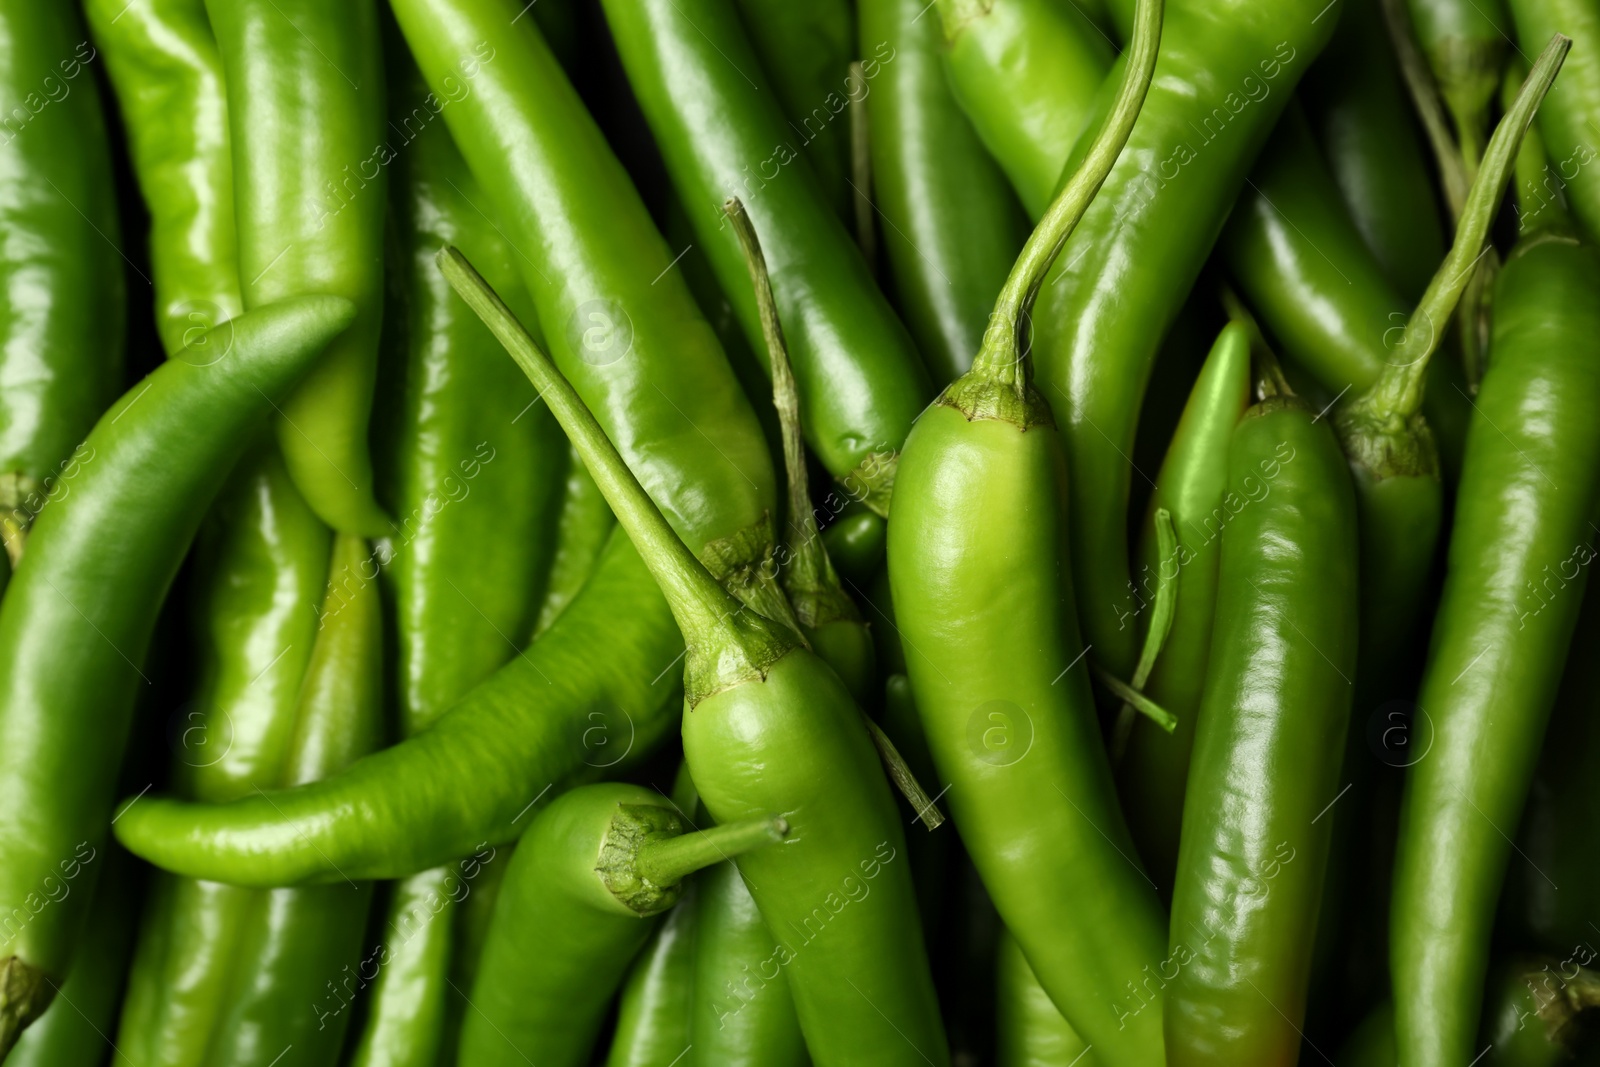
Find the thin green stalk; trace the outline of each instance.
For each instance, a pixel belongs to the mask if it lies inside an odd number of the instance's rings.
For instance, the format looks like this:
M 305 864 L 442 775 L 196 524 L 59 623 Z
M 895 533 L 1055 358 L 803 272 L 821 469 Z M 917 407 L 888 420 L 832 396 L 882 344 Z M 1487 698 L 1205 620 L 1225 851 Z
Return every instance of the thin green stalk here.
M 1175 559 L 1178 547 L 1175 528 L 1168 508 L 1157 508 L 1154 518 L 1158 545 L 1158 561 L 1157 586 L 1145 641 L 1129 688 L 1142 693 L 1173 624 L 1178 597 L 1178 570 L 1175 566 L 1170 576 L 1164 569 L 1166 562 Z M 1112 746 L 1113 759 L 1119 762 L 1124 754 L 1138 708 L 1132 702 L 1123 702 L 1114 727 Z
M 1411 417 L 1420 409 L 1427 362 L 1441 341 L 1443 331 L 1481 258 L 1488 253 L 1487 235 L 1510 178 L 1522 138 L 1561 67 L 1572 41 L 1557 33 L 1538 58 L 1515 101 L 1494 132 L 1466 200 L 1452 247 L 1408 322 L 1397 351 L 1369 392 L 1355 403 L 1381 416 Z
M 1139 3 L 1123 80 L 1111 110 L 1082 163 L 1058 194 L 1028 240 L 998 298 L 981 349 L 974 361 L 971 373 L 1014 387 L 1019 397 L 1025 400 L 1032 367 L 1021 355 L 1019 332 L 1053 263 L 1110 172 L 1130 137 L 1153 77 L 1162 30 L 1164 0 Z
M 636 873 L 642 878 L 657 886 L 673 886 L 697 871 L 748 852 L 784 840 L 790 827 L 783 818 L 757 818 L 710 827 L 705 830 L 647 843 L 639 848 L 635 862 Z
M 465 302 L 478 314 L 530 379 L 575 446 L 590 473 L 655 576 L 689 645 L 695 646 L 718 634 L 726 636 L 725 622 L 742 610 L 742 605 L 724 590 L 680 539 L 638 481 L 574 389 L 467 259 L 453 246 L 442 249 L 437 258 L 442 273 Z

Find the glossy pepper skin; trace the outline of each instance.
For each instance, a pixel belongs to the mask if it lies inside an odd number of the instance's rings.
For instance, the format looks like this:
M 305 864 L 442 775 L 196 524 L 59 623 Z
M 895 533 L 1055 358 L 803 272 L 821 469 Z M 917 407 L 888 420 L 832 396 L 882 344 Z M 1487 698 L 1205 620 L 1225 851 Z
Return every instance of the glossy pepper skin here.
M 1533 56 L 1557 31 L 1572 38 L 1575 44 L 1562 69 L 1559 90 L 1551 95 L 1541 109 L 1538 122 L 1549 160 L 1536 201 L 1524 211 L 1530 214 L 1538 204 L 1566 200 L 1590 240 L 1600 239 L 1600 167 L 1596 167 L 1597 148 L 1592 124 L 1600 118 L 1600 13 L 1593 5 L 1577 0 L 1507 0 L 1521 47 Z
M 516 653 L 518 644 L 532 630 L 552 557 L 568 459 L 566 441 L 525 377 L 505 359 L 491 334 L 451 290 L 432 260 L 439 248 L 454 243 L 466 249 L 522 313 L 532 313 L 519 280 L 518 255 L 477 207 L 483 196 L 439 118 L 435 117 L 417 133 L 395 165 L 394 184 L 407 312 L 403 330 L 399 415 L 392 429 L 387 458 L 394 471 L 385 502 L 397 520 L 385 569 L 393 584 L 399 644 L 399 691 L 403 735 L 415 734 Z M 429 92 L 408 57 L 401 54 L 391 69 L 397 95 L 397 127 Z
M 1410 768 L 1406 782 L 1391 909 L 1390 968 L 1396 994 L 1396 1030 L 1403 1061 L 1423 1067 L 1472 1057 L 1493 916 L 1511 845 L 1494 827 L 1516 825 L 1523 808 L 1579 607 L 1596 491 L 1600 483 L 1600 433 L 1590 415 L 1600 394 L 1600 313 L 1584 295 L 1600 282 L 1600 252 L 1570 237 L 1546 230 L 1522 241 L 1509 257 L 1496 283 L 1492 359 L 1476 400 L 1451 537 L 1446 578 L 1417 707 L 1435 736 L 1429 755 Z
M 222 59 L 227 89 L 240 274 L 247 309 L 300 293 L 324 292 L 344 296 L 358 307 L 358 321 L 340 337 L 279 414 L 278 439 L 295 482 L 318 515 L 335 530 L 372 536 L 388 532 L 388 522 L 373 498 L 373 477 L 367 439 L 381 320 L 386 167 L 385 94 L 376 4 L 368 0 L 330 6 L 307 0 L 284 5 L 272 0 L 210 0 L 206 7 Z
M 681 879 L 695 868 L 679 869 L 675 878 L 658 881 L 644 861 L 652 850 L 685 838 L 701 837 L 709 863 L 715 861 L 720 847 L 707 833 L 685 835 L 688 826 L 672 801 L 655 791 L 631 784 L 582 785 L 560 796 L 532 822 L 513 857 L 497 901 L 492 928 L 472 991 L 473 1012 L 466 1016 L 459 1049 L 462 1062 L 483 1067 L 532 1063 L 554 1067 L 586 1065 L 606 1010 L 631 961 L 655 926 L 654 919 L 678 901 Z
M 857 46 L 856 13 L 850 0 L 815 0 L 801 5 L 780 0 L 735 0 L 736 11 L 790 125 L 801 139 L 804 152 L 829 203 L 847 226 L 853 222 L 852 168 L 848 102 L 868 90 L 848 81 L 850 61 L 872 54 L 873 41 L 863 48 Z
M 273 443 L 259 443 L 238 469 L 197 537 L 201 588 L 194 610 L 199 678 L 192 709 L 181 719 L 172 786 L 195 800 L 222 801 L 279 785 L 293 742 L 300 694 L 317 636 L 319 609 L 327 581 L 332 537 L 293 486 Z M 153 876 L 116 1041 L 142 1067 L 199 1067 L 206 1064 L 240 970 L 239 950 L 248 930 L 261 921 L 260 893 L 215 882 L 198 882 L 159 872 Z
M 84 9 L 116 94 L 135 175 L 150 215 L 149 243 L 157 326 L 166 353 L 175 354 L 209 328 L 238 315 L 243 309 L 234 203 L 234 187 L 226 92 L 221 58 L 203 0 L 89 0 Z
M 1030 380 L 1030 361 L 1019 346 L 1022 321 L 1060 249 L 1135 128 L 1162 39 L 1160 2 L 1141 11 L 1141 30 L 1106 125 L 1026 246 L 997 301 L 990 329 L 972 367 L 918 421 L 905 451 L 900 476 L 902 504 L 889 525 L 889 573 L 893 604 L 922 727 L 961 838 L 1004 922 L 1058 1008 L 1107 1065 L 1161 1062 L 1160 1010 L 1129 1021 L 1121 1008 L 1122 986 L 1163 953 L 1165 932 L 1155 888 L 1139 865 L 1121 813 L 1092 698 L 1068 561 L 1066 460 L 1050 409 Z
M 786 976 L 782 972 L 780 950 L 739 871 L 739 862 L 725 862 L 709 868 L 697 875 L 691 1035 L 696 1063 L 743 1067 L 804 1067 L 810 1063 Z
M 496 844 L 516 837 L 540 792 L 615 759 L 594 747 L 603 735 L 642 753 L 676 725 L 677 692 L 661 672 L 683 652 L 683 643 L 664 602 L 653 596 L 647 572 L 626 537 L 614 534 L 592 577 L 561 619 L 542 639 L 465 695 L 430 728 L 323 781 L 218 805 L 198 805 L 149 796 L 124 808 L 113 829 L 131 851 L 177 873 L 263 887 L 318 882 L 402 877 L 470 855 L 485 841 Z M 593 649 L 609 650 L 604 671 L 593 668 Z
M 834 672 L 801 645 L 798 633 L 755 612 L 741 610 L 672 529 L 571 387 L 460 254 L 448 249 L 439 259 L 452 284 L 485 320 L 542 393 L 609 499 L 621 525 L 640 547 L 686 638 L 683 735 L 685 758 L 704 806 L 722 824 L 778 814 L 790 825 L 790 840 L 746 856 L 740 866 L 769 930 L 787 931 L 779 947 L 810 1054 L 819 1067 L 847 1064 L 949 1063 L 906 864 L 891 866 L 905 851 L 902 826 L 861 713 Z
M 11 1067 L 79 1067 L 104 1061 L 108 1035 L 113 1033 L 134 940 L 137 905 L 141 895 L 138 875 L 133 860 L 118 848 L 105 859 L 111 868 L 97 889 L 83 936 L 84 947 L 59 995 L 43 1016 L 24 1033 L 5 1061 Z
M 46 879 L 60 879 L 80 848 L 94 848 L 104 837 L 141 661 L 162 601 L 204 511 L 270 405 L 296 385 L 323 346 L 349 324 L 353 308 L 337 296 L 288 300 L 218 328 L 189 350 L 202 361 L 190 364 L 183 352 L 137 385 L 105 416 L 75 453 L 67 493 L 35 523 L 27 559 L 14 576 L 0 608 L 0 796 L 13 816 L 0 831 L 0 911 L 9 915 L 19 908 L 32 919 L 0 944 L 6 1001 L 0 1005 L 0 1048 L 47 1004 L 47 977 L 59 981 L 70 967 L 84 893 L 41 910 L 37 894 Z M 108 552 L 103 531 L 112 523 L 124 534 Z
M 581 460 L 569 449 L 565 480 L 556 527 L 555 547 L 532 635 L 535 640 L 548 629 L 580 592 L 594 570 L 615 526 L 615 518 Z
M 677 272 L 666 270 L 673 259 L 629 179 L 529 19 L 513 20 L 519 7 L 510 0 L 401 0 L 392 7 L 428 84 L 441 99 L 460 97 L 442 110 L 444 119 L 512 245 L 533 260 L 517 257 L 553 355 L 656 500 L 700 558 L 715 561 L 718 577 L 732 580 L 762 563 L 770 549 L 776 479 L 760 428 L 714 336 Z
M 0 230 L 7 235 L 0 266 L 0 434 L 0 521 L 13 565 L 21 555 L 21 538 L 66 474 L 72 451 L 121 389 L 123 364 L 125 290 L 109 149 L 92 64 L 97 57 L 72 6 L 9 0 L 0 6 L 0 110 Z
M 758 66 L 729 0 L 605 0 L 605 12 L 625 68 L 701 244 L 753 350 L 765 352 L 761 322 L 738 240 L 723 221 L 721 205 L 730 195 L 741 199 L 762 239 L 800 393 L 802 420 L 809 443 L 830 473 L 877 512 L 886 516 L 893 483 L 894 457 L 931 391 L 926 372 L 907 332 L 879 290 L 853 238 L 832 212 L 807 163 L 797 155 L 794 135 L 766 86 L 754 91 L 738 72 Z M 886 44 L 871 59 L 884 62 Z
M 1594 658 L 1584 652 L 1600 643 L 1600 587 L 1590 586 L 1587 591 L 1517 837 L 1517 849 L 1528 859 L 1509 868 L 1501 902 L 1501 919 L 1519 943 L 1546 952 L 1567 953 L 1580 944 L 1593 944 L 1594 934 L 1588 924 L 1600 901 L 1595 851 L 1587 845 L 1592 828 L 1600 818 L 1600 800 L 1589 786 L 1600 766 L 1600 682 Z
M 683 1063 L 692 1047 L 691 1018 L 694 990 L 695 943 L 697 919 L 697 880 L 685 885 L 682 897 L 658 925 L 650 940 L 634 961 L 620 993 L 618 1016 L 605 1067 L 669 1067 L 675 1060 Z
M 1120 678 L 1130 675 L 1136 658 L 1133 613 L 1139 605 L 1129 592 L 1127 508 L 1131 454 L 1141 398 L 1162 336 L 1190 289 L 1258 152 L 1297 82 L 1332 32 L 1333 18 L 1307 18 L 1302 5 L 1235 1 L 1204 3 L 1174 0 L 1149 98 L 1129 142 L 1098 197 L 1063 250 L 1034 313 L 1034 357 L 1040 390 L 1053 408 L 1067 454 L 1074 578 L 1085 637 L 1098 663 Z
M 1170 735 L 1142 717 L 1136 718 L 1117 774 L 1122 803 L 1138 852 L 1164 895 L 1170 895 L 1177 861 L 1185 789 L 1211 644 L 1213 612 L 1217 596 L 1220 536 L 1229 516 L 1228 444 L 1250 400 L 1250 341 L 1244 326 L 1230 323 L 1218 337 L 1194 385 L 1159 472 L 1138 549 L 1136 582 L 1146 603 L 1154 603 L 1156 588 L 1163 579 L 1177 581 L 1176 606 L 1171 625 L 1143 691 L 1178 719 Z M 1157 509 L 1168 510 L 1178 546 L 1171 557 L 1163 557 L 1156 528 Z
M 1433 186 L 1432 170 L 1387 35 L 1377 0 L 1353 0 L 1342 13 L 1332 40 L 1307 75 L 1299 94 L 1312 128 L 1354 224 L 1399 294 L 1411 301 L 1419 298 L 1445 253 L 1440 204 Z
M 859 0 L 859 35 L 869 53 L 884 41 L 894 57 L 883 65 L 867 96 L 875 204 L 884 221 L 881 234 L 897 306 L 917 345 L 934 385 L 940 388 L 966 371 L 980 343 L 989 311 L 1026 236 L 1023 216 L 1004 174 L 989 155 L 954 98 L 943 68 L 941 24 L 916 0 Z
M 1219 250 L 1242 294 L 1292 362 L 1305 370 L 1331 397 L 1358 395 L 1374 385 L 1403 335 L 1412 304 L 1391 285 L 1342 204 L 1338 188 L 1323 161 L 1305 117 L 1294 107 L 1284 117 L 1250 176 L 1251 185 L 1241 195 L 1219 243 Z M 1457 472 L 1470 409 L 1455 360 L 1431 360 L 1424 408 L 1448 476 Z
M 257 1065 L 290 1046 L 308 1064 L 330 1067 L 338 1063 L 344 1034 L 351 1018 L 348 1002 L 323 990 L 348 989 L 362 965 L 361 948 L 372 896 L 372 884 L 343 881 L 332 885 L 272 889 L 255 894 L 254 911 L 236 948 L 237 981 L 204 1063 L 223 1065 Z M 364 539 L 341 533 L 334 538 L 328 570 L 328 586 L 320 608 L 321 623 L 301 687 L 288 749 L 277 783 L 286 787 L 325 777 L 379 746 L 382 740 L 382 624 L 377 583 L 360 575 L 371 553 Z
M 1088 1047 L 1061 1014 L 1035 976 L 1015 939 L 1002 927 L 997 950 L 996 979 L 996 1067 L 1062 1067 L 1085 1055 Z
M 1335 797 L 1352 693 L 1358 625 L 1355 498 L 1345 460 L 1328 424 L 1296 398 L 1278 392 L 1247 411 L 1229 445 L 1228 488 L 1239 506 L 1222 530 L 1214 633 L 1188 779 L 1168 956 L 1155 970 L 1155 985 L 1165 986 L 1168 1063 L 1176 1064 L 1293 1064 L 1297 1058 L 1331 822 L 1318 817 Z
M 1068 156 L 1090 118 L 1095 98 L 1114 57 L 1110 43 L 1074 5 L 1045 0 L 940 0 L 938 6 L 945 37 L 945 54 L 950 86 L 990 153 L 1010 179 L 1030 217 L 1037 219 L 1049 206 Z

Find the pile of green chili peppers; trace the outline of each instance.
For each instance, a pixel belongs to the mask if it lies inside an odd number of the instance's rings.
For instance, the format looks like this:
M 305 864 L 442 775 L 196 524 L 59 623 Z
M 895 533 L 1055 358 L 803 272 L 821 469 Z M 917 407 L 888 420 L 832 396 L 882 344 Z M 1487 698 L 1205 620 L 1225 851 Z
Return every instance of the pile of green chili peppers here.
M 1600 592 L 1586 587 L 1600 548 L 1600 1 L 1547 0 L 0 0 L 0 1062 L 10 1067 L 1545 1067 L 1600 1063 Z

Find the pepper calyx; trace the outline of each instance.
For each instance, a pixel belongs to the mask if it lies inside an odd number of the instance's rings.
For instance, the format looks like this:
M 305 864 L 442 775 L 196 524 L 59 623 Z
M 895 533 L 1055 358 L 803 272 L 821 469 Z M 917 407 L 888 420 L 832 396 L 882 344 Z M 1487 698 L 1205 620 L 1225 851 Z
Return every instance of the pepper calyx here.
M 663 886 L 654 883 L 640 873 L 638 859 L 641 849 L 648 843 L 680 836 L 689 829 L 682 818 L 674 809 L 647 804 L 619 804 L 601 844 L 596 870 L 607 889 L 619 902 L 645 918 L 671 909 L 681 894 L 681 883 Z

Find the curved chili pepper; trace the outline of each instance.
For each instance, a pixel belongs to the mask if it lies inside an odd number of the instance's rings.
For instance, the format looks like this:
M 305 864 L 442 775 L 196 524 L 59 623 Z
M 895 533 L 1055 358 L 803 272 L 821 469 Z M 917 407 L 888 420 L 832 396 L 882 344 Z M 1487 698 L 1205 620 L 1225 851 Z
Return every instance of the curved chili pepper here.
M 764 350 L 761 320 L 738 241 L 725 225 L 720 206 L 729 195 L 740 197 L 766 241 L 766 254 L 798 384 L 807 438 L 826 468 L 856 496 L 882 515 L 888 512 L 895 456 L 929 392 L 927 375 L 906 331 L 879 290 L 853 238 L 832 213 L 812 174 L 792 147 L 790 133 L 768 90 L 753 91 L 747 77 L 757 77 L 754 53 L 728 0 L 608 0 L 603 6 L 625 68 L 698 237 L 754 351 Z M 694 77 L 696 95 L 674 91 L 673 78 Z
M 692 1047 L 691 1016 L 694 995 L 698 881 L 688 881 L 677 904 L 668 912 L 633 965 L 620 993 L 618 1019 L 605 1067 L 670 1067 L 674 1060 L 682 1061 Z
M 1174 1064 L 1293 1063 L 1298 1051 L 1331 822 L 1318 817 L 1339 791 L 1336 782 L 1351 703 L 1357 632 L 1356 505 L 1348 468 L 1330 427 L 1270 376 L 1262 387 L 1267 397 L 1246 413 L 1228 445 L 1228 523 L 1222 528 L 1214 633 L 1186 791 L 1168 957 L 1156 969 L 1156 987 L 1165 989 L 1167 1060 Z
M 0 418 L 0 526 L 13 567 L 21 557 L 24 534 L 73 466 L 72 451 L 115 397 L 122 383 L 125 305 L 124 281 L 109 149 L 92 64 L 96 56 L 71 6 L 7 0 L 0 14 L 0 231 L 6 234 L 0 270 Z
M 751 854 L 741 867 L 769 929 L 785 932 L 780 947 L 808 1048 L 817 1065 L 949 1063 L 907 871 L 891 865 L 904 849 L 903 833 L 861 713 L 833 671 L 803 647 L 799 634 L 754 612 L 741 611 L 672 531 L 569 385 L 460 254 L 447 249 L 440 266 L 543 393 L 612 504 L 622 527 L 640 543 L 686 637 L 684 751 L 703 803 L 715 819 L 730 823 L 773 811 L 785 812 L 795 836 L 785 848 Z
M 1146 1064 L 1162 1058 L 1159 1009 L 1125 1026 L 1117 1007 L 1122 985 L 1163 954 L 1164 926 L 1154 888 L 1136 861 L 1115 793 L 1089 690 L 1066 560 L 1065 461 L 1047 404 L 1029 380 L 1031 363 L 1019 348 L 1022 321 L 1061 248 L 1126 144 L 1156 67 L 1162 4 L 1146 0 L 1115 107 L 1088 155 L 1030 239 L 1000 296 L 972 370 L 952 384 L 919 420 L 905 452 L 899 483 L 905 494 L 889 528 L 889 575 L 918 712 L 964 843 L 1003 919 L 1061 1012 L 1107 1064 Z
M 116 92 L 135 175 L 150 214 L 149 244 L 158 329 L 166 352 L 173 355 L 210 327 L 237 316 L 243 309 L 234 208 L 234 190 L 226 95 L 221 59 L 203 0 L 88 0 L 85 12 Z
M 885 43 L 895 58 L 884 64 L 867 97 L 875 203 L 884 221 L 882 236 L 897 304 L 934 382 L 940 388 L 966 371 L 979 347 L 989 311 L 1026 236 L 1023 216 L 1003 172 L 988 154 L 951 92 L 943 67 L 941 27 L 919 0 L 859 0 L 859 35 L 869 56 Z M 834 539 L 828 539 L 837 564 L 846 566 Z
M 1496 98 L 1510 46 L 1510 20 L 1501 0 L 1407 0 L 1406 5 L 1417 41 L 1432 70 L 1440 93 L 1454 122 L 1459 147 L 1470 180 L 1485 149 L 1489 131 L 1490 106 Z
M 609 784 L 578 787 L 557 798 L 531 823 L 512 860 L 501 892 L 462 1034 L 459 1056 L 474 1067 L 534 1063 L 550 1067 L 586 1064 L 605 1011 L 630 962 L 653 928 L 649 919 L 668 910 L 677 901 L 683 878 L 721 859 L 782 840 L 789 828 L 783 819 L 766 817 L 692 833 L 669 799 L 639 786 Z
M 296 490 L 273 445 L 260 446 L 237 470 L 200 533 L 202 595 L 195 611 L 197 658 L 202 666 L 193 708 L 184 719 L 172 783 L 179 792 L 198 799 L 220 801 L 279 785 L 293 739 L 299 697 L 317 635 L 319 606 L 327 586 L 331 536 Z M 143 1067 L 200 1067 L 206 1063 L 240 971 L 239 948 L 247 930 L 261 921 L 261 894 L 233 886 L 175 878 L 162 872 L 155 876 L 143 921 L 116 1043 Z
M 841 113 L 865 89 L 849 81 L 851 61 L 859 54 L 871 55 L 870 50 L 857 51 L 856 17 L 851 0 L 814 0 L 799 5 L 781 0 L 735 0 L 738 16 L 780 102 L 791 130 L 797 135 L 820 186 L 842 221 L 849 225 L 853 219 L 851 142 L 848 123 Z
M 1177 861 L 1184 795 L 1212 636 L 1212 617 L 1217 595 L 1218 539 L 1231 514 L 1225 503 L 1228 492 L 1228 442 L 1250 402 L 1250 339 L 1243 325 L 1229 324 L 1218 337 L 1194 385 L 1156 481 L 1138 551 L 1138 585 L 1151 603 L 1162 579 L 1176 581 L 1176 611 L 1142 691 L 1178 719 L 1170 734 L 1145 721 L 1135 721 L 1118 774 L 1123 808 L 1140 855 L 1162 893 L 1170 893 Z M 1157 516 L 1165 510 L 1174 533 L 1174 548 L 1163 554 Z
M 783 619 L 789 611 L 769 573 L 776 477 L 757 422 L 714 336 L 695 304 L 631 182 L 528 18 L 518 20 L 513 0 L 399 0 L 393 7 L 407 41 L 437 99 L 456 98 L 441 112 L 464 156 L 497 215 L 518 259 L 553 355 L 646 486 L 696 553 L 758 609 Z
M 1408 769 L 1391 911 L 1391 959 L 1399 1047 L 1408 1064 L 1447 1063 L 1472 1057 L 1493 916 L 1511 844 L 1499 828 L 1515 827 L 1525 800 L 1581 598 L 1574 585 L 1591 555 L 1589 526 L 1600 481 L 1600 437 L 1591 414 L 1600 395 L 1600 317 L 1586 294 L 1600 284 L 1600 252 L 1550 226 L 1539 229 L 1514 248 L 1496 282 L 1491 363 L 1478 393 L 1458 495 L 1443 595 L 1435 617 L 1428 665 L 1418 700 L 1418 722 L 1432 729 L 1430 754 Z
M 1110 42 L 1072 5 L 1046 0 L 939 0 L 951 89 L 989 151 L 1009 177 L 1030 216 L 1036 219 L 1050 206 L 1067 158 L 1089 119 L 1097 93 L 1114 57 Z
M 120 849 L 113 850 L 105 861 L 111 866 L 96 893 L 83 936 L 84 947 L 60 993 L 40 1019 L 25 1031 L 4 1062 L 11 1067 L 75 1067 L 103 1062 L 108 1038 L 114 1027 L 134 940 L 136 908 L 140 895 L 135 863 Z
M 318 515 L 333 529 L 377 537 L 390 525 L 375 502 L 367 435 L 381 321 L 384 197 L 384 86 L 376 9 L 373 0 L 330 6 L 304 0 L 208 0 L 207 7 L 226 78 L 240 276 L 247 309 L 300 293 L 329 292 L 349 298 L 358 308 L 357 323 L 337 339 L 288 404 L 279 405 L 278 439 L 295 482 Z
M 1358 0 L 1346 6 L 1331 42 L 1308 72 L 1299 94 L 1343 199 L 1362 238 L 1382 266 L 1389 281 L 1407 300 L 1418 300 L 1445 253 L 1441 211 L 1422 146 L 1376 0 Z
M 1137 660 L 1134 618 L 1140 608 L 1129 576 L 1127 517 L 1131 456 L 1143 393 L 1162 337 L 1188 294 L 1258 151 L 1304 71 L 1331 34 L 1335 20 L 1287 3 L 1181 3 L 1172 10 L 1149 100 L 1120 160 L 1061 255 L 1034 314 L 1033 356 L 1041 389 L 1056 416 L 1067 454 L 1074 583 L 1086 639 L 1097 662 L 1117 678 L 1129 677 Z M 1108 104 L 1102 89 L 1091 126 Z M 1067 166 L 1087 148 L 1081 139 Z
M 1562 69 L 1561 91 L 1552 95 L 1541 109 L 1538 126 L 1550 158 L 1524 213 L 1535 214 L 1546 204 L 1558 204 L 1563 196 L 1591 239 L 1600 239 L 1600 168 L 1597 163 L 1597 136 L 1593 125 L 1600 116 L 1600 11 L 1579 0 L 1507 0 L 1522 49 L 1539 49 L 1557 32 L 1573 38 L 1574 47 Z
M 158 609 L 204 511 L 270 405 L 296 385 L 322 347 L 350 323 L 353 308 L 337 296 L 287 299 L 216 328 L 125 395 L 80 445 L 61 484 L 66 488 L 35 524 L 26 561 L 13 578 L 0 609 L 0 791 L 12 816 L 0 834 L 0 914 L 24 917 L 0 945 L 0 1050 L 47 1005 L 49 981 L 60 980 L 70 966 L 85 892 L 42 908 L 40 895 L 70 871 L 77 876 L 103 841 L 138 675 Z M 118 552 L 106 552 L 104 530 L 122 530 Z

